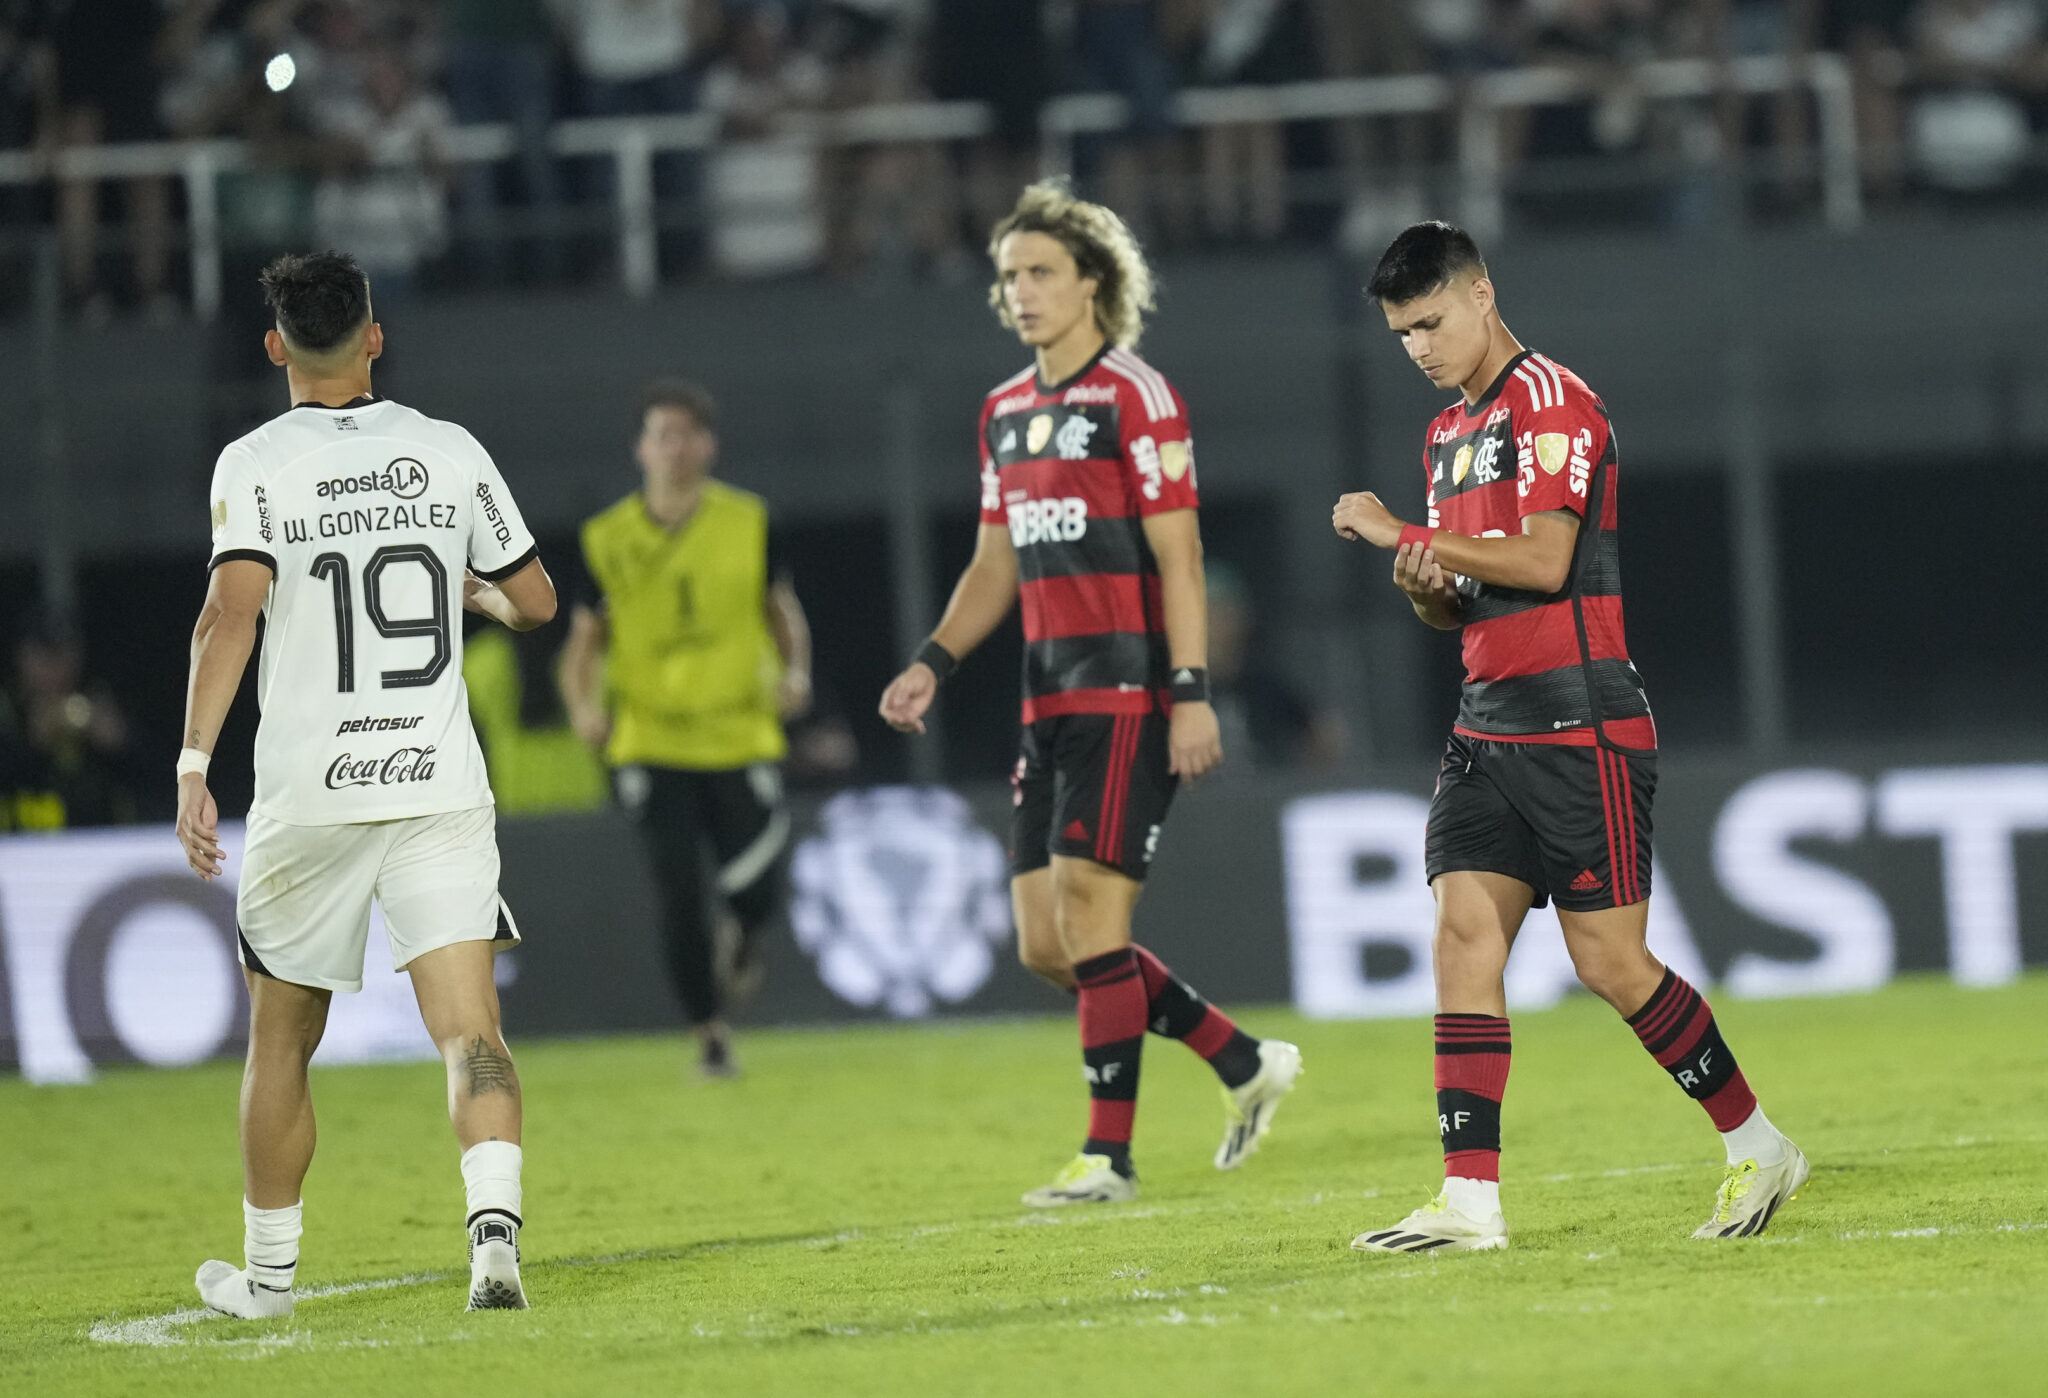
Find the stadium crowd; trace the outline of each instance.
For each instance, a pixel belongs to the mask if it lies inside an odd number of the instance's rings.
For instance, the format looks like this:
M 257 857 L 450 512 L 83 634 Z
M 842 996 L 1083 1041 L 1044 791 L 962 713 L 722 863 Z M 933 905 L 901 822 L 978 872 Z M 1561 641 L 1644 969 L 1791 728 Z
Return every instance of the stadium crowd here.
M 1423 172 L 1456 156 L 1451 115 L 1175 128 L 1171 100 L 1182 89 L 1436 71 L 1459 79 L 1527 65 L 1564 65 L 1581 75 L 1584 94 L 1511 117 L 1501 134 L 1507 164 L 1626 154 L 1693 164 L 1735 151 L 1766 155 L 1785 200 L 1810 197 L 1814 122 L 1806 93 L 1653 103 L 1634 71 L 1645 60 L 1842 51 L 1852 59 L 1867 184 L 1881 198 L 1913 183 L 1948 190 L 2001 189 L 2021 175 L 2048 107 L 2048 29 L 2041 0 L 435 0 L 0 0 L 0 149 L 45 151 L 157 139 L 245 137 L 262 158 L 220 183 L 220 221 L 229 242 L 264 248 L 310 242 L 349 246 L 371 267 L 386 299 L 427 281 L 554 281 L 614 276 L 612 159 L 554 154 L 547 133 L 557 118 L 702 114 L 717 119 L 713 149 L 656 160 L 665 275 L 756 274 L 861 266 L 893 246 L 941 276 L 965 271 L 980 229 L 1041 164 L 1039 112 L 1058 92 L 1112 91 L 1129 99 L 1126 129 L 1075 150 L 1081 174 L 1156 243 L 1269 240 L 1365 220 L 1357 241 L 1404 220 L 1426 199 Z M 61 232 L 67 294 L 82 316 L 101 320 L 128 308 L 166 320 L 181 312 L 174 256 L 182 193 L 169 177 L 0 185 L 0 223 L 54 222 Z M 979 142 L 819 149 L 805 119 L 848 108 L 939 99 L 988 102 L 994 128 Z M 475 123 L 509 123 L 514 154 L 500 165 L 449 159 L 449 131 Z M 1683 196 L 1659 202 L 1654 217 L 1684 220 Z

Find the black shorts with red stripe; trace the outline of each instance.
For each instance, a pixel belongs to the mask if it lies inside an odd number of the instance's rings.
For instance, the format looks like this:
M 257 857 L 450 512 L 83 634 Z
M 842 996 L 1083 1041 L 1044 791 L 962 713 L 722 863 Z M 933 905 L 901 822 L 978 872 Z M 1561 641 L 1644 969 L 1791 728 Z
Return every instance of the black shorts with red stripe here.
M 1535 907 L 1552 900 L 1563 910 L 1590 911 L 1638 903 L 1651 893 L 1652 805 L 1656 780 L 1655 753 L 1621 754 L 1604 747 L 1498 741 L 1453 734 L 1445 752 L 1425 834 L 1427 879 L 1454 871 L 1494 872 L 1519 879 L 1535 889 Z
M 1016 876 L 1047 866 L 1053 854 L 1092 860 L 1140 881 L 1146 877 L 1178 782 L 1169 770 L 1167 717 L 1155 711 L 1137 714 L 1072 714 L 1039 720 L 1023 727 L 1021 752 L 1013 779 L 1015 802 L 1011 848 L 1011 872 Z

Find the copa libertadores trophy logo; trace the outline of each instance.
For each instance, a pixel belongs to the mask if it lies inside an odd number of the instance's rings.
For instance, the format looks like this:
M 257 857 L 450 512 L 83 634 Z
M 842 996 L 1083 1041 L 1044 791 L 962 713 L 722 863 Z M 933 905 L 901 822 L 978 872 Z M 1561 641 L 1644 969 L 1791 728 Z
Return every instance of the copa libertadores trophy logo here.
M 914 1018 L 930 1014 L 934 1001 L 958 1003 L 981 989 L 995 969 L 996 946 L 1006 942 L 1011 928 L 1005 852 L 999 841 L 976 823 L 965 800 L 942 788 L 886 787 L 842 793 L 826 804 L 820 815 L 821 832 L 801 842 L 793 855 L 791 921 L 797 944 L 815 959 L 821 981 L 844 1001 L 865 1008 L 880 1005 L 895 1017 Z

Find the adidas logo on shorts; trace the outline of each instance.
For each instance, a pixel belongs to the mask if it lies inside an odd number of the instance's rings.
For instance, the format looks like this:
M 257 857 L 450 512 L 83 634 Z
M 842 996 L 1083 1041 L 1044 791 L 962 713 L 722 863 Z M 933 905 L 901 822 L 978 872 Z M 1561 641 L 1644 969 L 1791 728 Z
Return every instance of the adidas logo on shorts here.
M 1586 869 L 1573 879 L 1569 886 L 1573 892 L 1592 892 L 1600 890 L 1603 886 L 1603 881 L 1594 875 L 1590 869 Z

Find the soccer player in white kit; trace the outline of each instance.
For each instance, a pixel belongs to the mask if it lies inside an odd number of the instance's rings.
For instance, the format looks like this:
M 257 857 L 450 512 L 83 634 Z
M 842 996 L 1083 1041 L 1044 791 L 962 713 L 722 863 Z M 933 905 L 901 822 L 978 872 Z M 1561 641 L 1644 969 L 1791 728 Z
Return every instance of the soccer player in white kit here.
M 501 1034 L 492 957 L 519 937 L 499 894 L 494 808 L 462 681 L 460 607 L 526 631 L 553 617 L 556 593 L 496 465 L 468 431 L 371 394 L 370 364 L 384 348 L 363 272 L 351 257 L 325 253 L 278 258 L 261 276 L 276 321 L 265 348 L 287 377 L 293 408 L 224 449 L 213 476 L 211 582 L 193 637 L 184 747 L 178 762 L 178 835 L 194 872 L 209 880 L 223 871 L 216 804 L 206 785 L 206 767 L 264 617 L 254 792 L 237 900 L 240 955 L 252 1005 L 240 1111 L 246 1267 L 208 1260 L 195 1279 L 208 1306 L 247 1319 L 291 1314 L 303 1184 L 316 1142 L 307 1066 L 322 1036 L 332 992 L 360 990 L 372 897 L 382 906 L 394 970 L 409 972 L 424 1023 L 446 1062 L 450 1116 L 461 1150 L 471 1264 L 470 1309 L 526 1308 L 516 1246 L 521 1219 L 521 1100 L 517 1074 Z

